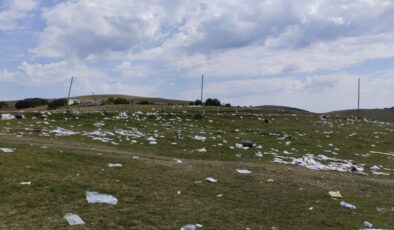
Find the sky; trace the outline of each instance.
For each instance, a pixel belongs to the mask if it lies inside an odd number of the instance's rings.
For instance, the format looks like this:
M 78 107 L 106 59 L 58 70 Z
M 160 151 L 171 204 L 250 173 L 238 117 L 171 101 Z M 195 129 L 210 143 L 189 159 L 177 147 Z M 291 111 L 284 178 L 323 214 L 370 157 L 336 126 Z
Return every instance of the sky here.
M 394 106 L 394 0 L 185 0 L 0 0 L 0 100 L 22 99 L 29 97 L 62 98 L 67 96 L 70 77 L 75 77 L 71 96 L 94 94 L 121 94 L 191 100 L 199 99 L 201 74 L 205 76 L 204 98 L 217 98 L 222 102 L 234 105 L 285 105 L 317 112 L 357 108 L 357 80 L 361 78 L 361 108 L 381 108 Z

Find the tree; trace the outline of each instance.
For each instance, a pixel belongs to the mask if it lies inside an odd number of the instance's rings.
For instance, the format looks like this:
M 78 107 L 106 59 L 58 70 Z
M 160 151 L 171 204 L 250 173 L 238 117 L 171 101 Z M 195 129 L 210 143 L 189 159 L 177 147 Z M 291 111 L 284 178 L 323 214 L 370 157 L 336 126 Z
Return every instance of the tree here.
M 112 97 L 110 97 L 105 101 L 106 102 L 102 104 L 114 104 L 114 100 L 116 100 Z
M 202 105 L 202 104 L 201 100 L 197 99 L 193 102 L 190 102 L 190 105 Z
M 113 102 L 113 104 L 117 105 L 118 104 L 129 104 L 130 102 L 125 98 L 117 97 L 119 98 L 116 98 Z
M 48 100 L 47 99 L 37 98 L 29 98 L 21 100 L 20 100 L 16 102 L 15 107 L 17 109 L 31 108 L 39 106 L 46 105 L 48 104 Z
M 221 102 L 217 99 L 216 98 L 214 99 L 208 98 L 205 102 L 204 104 L 207 106 L 221 106 Z
M 59 98 L 61 99 L 55 99 L 49 102 L 48 105 L 48 109 L 55 109 L 63 107 L 67 105 L 68 100 L 64 98 Z
M 8 104 L 5 102 L 0 102 L 0 109 L 8 108 Z

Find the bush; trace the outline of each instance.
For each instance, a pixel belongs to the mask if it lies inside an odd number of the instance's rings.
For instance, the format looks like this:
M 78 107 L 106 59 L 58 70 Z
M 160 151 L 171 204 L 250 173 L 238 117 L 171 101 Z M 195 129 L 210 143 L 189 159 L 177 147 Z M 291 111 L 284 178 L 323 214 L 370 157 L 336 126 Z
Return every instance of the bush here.
M 231 104 L 230 103 L 226 103 L 225 106 L 226 107 L 231 107 Z
M 121 98 L 119 97 L 113 100 L 113 104 L 117 105 L 118 104 L 129 104 L 130 102 L 125 98 Z
M 213 99 L 209 98 L 205 101 L 204 105 L 205 103 L 205 106 L 221 106 L 221 102 L 217 99 Z
M 46 105 L 48 104 L 48 100 L 47 99 L 37 98 L 28 98 L 26 99 L 17 101 L 15 105 L 15 108 L 18 109 L 31 108 L 39 106 Z
M 8 104 L 4 102 L 0 102 L 0 109 L 8 108 Z
M 193 102 L 190 102 L 190 105 L 201 105 L 202 104 L 201 100 L 197 99 Z
M 48 109 L 56 109 L 62 107 L 67 106 L 67 99 L 63 98 L 59 98 L 61 99 L 56 99 L 51 101 L 51 102 L 48 103 Z
M 104 102 L 102 103 L 105 104 L 114 104 L 114 100 L 116 100 L 112 97 L 110 97 Z
M 147 101 L 141 101 L 136 103 L 142 105 L 146 105 L 153 104 Z

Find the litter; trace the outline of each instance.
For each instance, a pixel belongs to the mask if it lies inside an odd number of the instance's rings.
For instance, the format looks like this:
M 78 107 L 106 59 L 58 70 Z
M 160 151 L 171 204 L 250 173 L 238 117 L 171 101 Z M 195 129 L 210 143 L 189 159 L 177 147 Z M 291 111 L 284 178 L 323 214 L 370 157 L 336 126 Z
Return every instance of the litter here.
M 341 191 L 329 191 L 328 193 L 331 197 L 336 198 L 342 198 L 342 196 L 340 192 Z
M 206 137 L 197 135 L 196 134 L 193 138 L 194 140 L 203 141 L 203 143 L 206 139 Z
M 245 169 L 236 169 L 237 172 L 241 174 L 250 174 L 252 171 Z
M 55 129 L 50 131 L 50 133 L 55 135 L 56 136 L 69 136 L 78 134 L 80 132 L 76 132 L 62 128 L 58 127 Z
M 340 202 L 341 207 L 342 207 L 355 210 L 356 208 L 357 207 L 353 205 L 343 201 Z
M 253 142 L 249 140 L 246 140 L 242 142 L 242 147 L 247 147 L 252 148 L 253 146 Z
M 224 196 L 222 195 L 224 194 L 219 194 L 217 195 L 215 196 L 219 198 Z
M 375 165 L 371 167 L 370 168 L 370 169 L 372 173 L 372 174 L 377 175 L 387 175 L 387 176 L 391 174 L 387 173 L 381 172 L 378 171 L 381 170 L 381 167 L 380 167 L 376 165 Z
M 0 119 L 1 120 L 13 120 L 17 118 L 13 115 L 11 114 L 1 114 Z
M 197 150 L 199 152 L 207 152 L 206 148 L 204 147 Z
M 364 223 L 363 223 L 365 227 L 369 229 L 373 228 L 373 224 L 369 223 L 368 221 L 364 221 Z
M 20 185 L 31 185 L 31 184 L 30 180 L 29 182 L 20 182 Z
M 184 162 L 183 161 L 179 159 L 173 159 L 177 162 L 176 163 L 180 164 Z
M 4 152 L 5 153 L 11 153 L 15 151 L 17 149 L 15 148 L 0 148 L 0 150 Z
M 106 165 L 110 168 L 123 167 L 123 165 L 118 163 L 109 163 Z
M 272 179 L 267 179 L 267 182 L 274 182 L 274 180 Z
M 217 180 L 211 177 L 207 177 L 209 178 L 206 178 L 206 180 L 212 183 L 216 183 L 217 181 Z
M 344 172 L 355 172 L 366 175 L 367 174 L 363 173 L 364 169 L 361 165 L 357 165 L 352 163 L 352 161 L 348 160 L 343 160 L 334 158 L 330 158 L 326 156 L 322 155 L 315 156 L 312 154 L 307 154 L 300 158 L 287 157 L 275 155 L 273 162 L 277 163 L 297 165 L 310 169 L 315 170 L 330 170 Z M 332 161 L 327 164 L 322 163 L 319 161 Z M 289 159 L 292 161 L 286 161 L 283 159 Z
M 198 226 L 198 228 L 204 227 L 200 224 L 188 224 L 188 225 L 181 227 L 181 229 L 179 230 L 196 230 Z
M 86 199 L 88 203 L 100 203 L 111 204 L 115 205 L 118 203 L 118 199 L 115 197 L 111 195 L 105 194 L 101 194 L 97 192 L 91 192 L 87 191 L 86 194 Z
M 69 213 L 65 215 L 64 218 L 70 226 L 79 225 L 85 224 L 85 222 L 77 215 L 75 214 Z

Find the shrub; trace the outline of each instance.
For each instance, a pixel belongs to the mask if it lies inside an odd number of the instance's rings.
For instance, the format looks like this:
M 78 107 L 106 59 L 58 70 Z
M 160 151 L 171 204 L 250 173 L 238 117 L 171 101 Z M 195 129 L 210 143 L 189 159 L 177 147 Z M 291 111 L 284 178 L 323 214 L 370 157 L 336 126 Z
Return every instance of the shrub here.
M 205 106 L 221 106 L 221 102 L 217 99 L 213 99 L 209 98 L 205 101 L 204 105 L 205 103 Z
M 190 103 L 190 105 L 201 105 L 202 104 L 201 100 L 197 99 L 195 101 Z
M 58 99 L 52 100 L 52 101 L 48 103 L 48 109 L 55 109 L 66 106 L 67 104 L 67 99 L 63 98 Z
M 114 100 L 116 100 L 112 97 L 110 97 L 102 104 L 114 104 Z
M 130 102 L 125 98 L 121 98 L 119 97 L 113 100 L 113 104 L 129 104 Z
M 48 104 L 48 100 L 47 99 L 37 98 L 28 98 L 26 99 L 17 101 L 15 105 L 15 108 L 18 109 L 31 108 L 39 106 L 46 105 Z
M 225 106 L 226 107 L 231 107 L 231 104 L 230 103 L 226 103 Z
M 8 104 L 4 102 L 0 102 L 0 109 L 8 108 Z
M 146 101 L 141 101 L 139 102 L 136 103 L 142 105 L 147 105 L 152 104 L 150 102 Z

